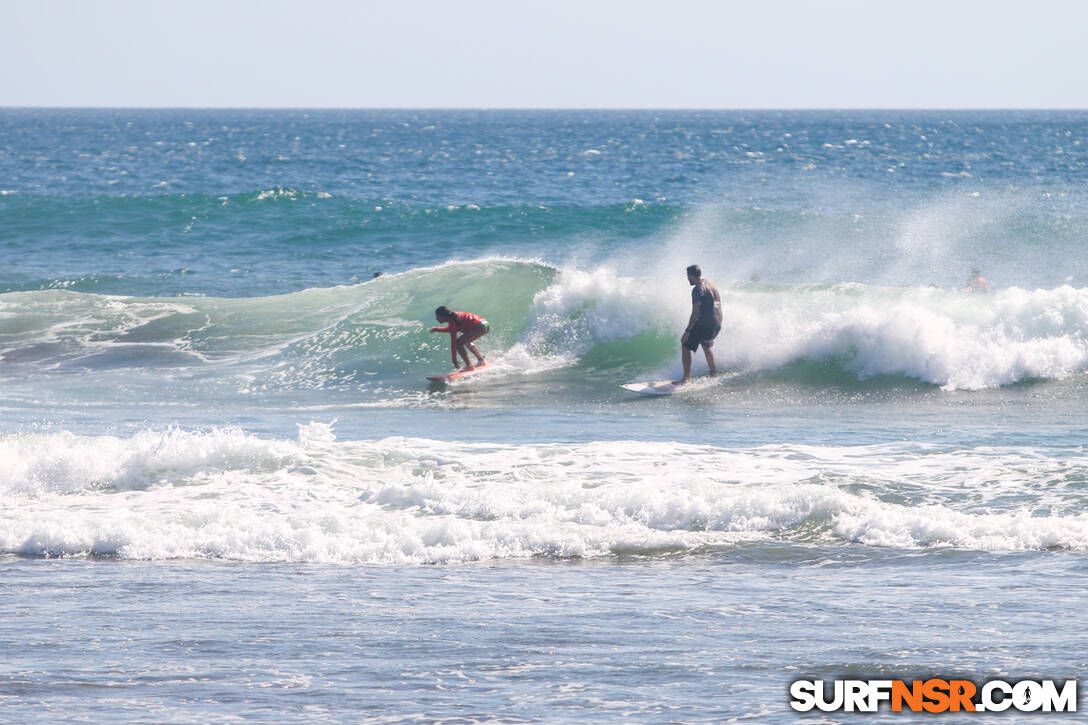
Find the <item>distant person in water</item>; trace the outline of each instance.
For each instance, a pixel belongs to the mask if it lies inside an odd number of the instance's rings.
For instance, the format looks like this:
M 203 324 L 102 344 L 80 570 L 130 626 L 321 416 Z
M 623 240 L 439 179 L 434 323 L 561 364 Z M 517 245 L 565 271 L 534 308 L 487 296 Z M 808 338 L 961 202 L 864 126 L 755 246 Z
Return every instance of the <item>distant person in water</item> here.
M 686 270 L 689 284 L 693 285 L 692 296 L 692 311 L 685 331 L 681 339 L 683 371 L 683 378 L 673 382 L 678 386 L 690 381 L 691 375 L 692 353 L 701 345 L 703 349 L 711 376 L 717 373 L 712 347 L 714 340 L 720 331 L 722 323 L 722 312 L 719 293 L 715 285 L 708 279 L 702 277 L 701 268 L 697 265 L 690 265 Z
M 457 357 L 459 352 L 463 359 L 465 370 L 471 370 L 475 367 L 470 363 L 466 348 L 476 357 L 477 365 L 485 365 L 485 359 L 479 352 L 473 342 L 489 332 L 489 322 L 481 316 L 468 312 L 454 311 L 445 305 L 435 309 L 435 316 L 437 321 L 446 323 L 446 327 L 434 327 L 430 329 L 431 333 L 448 332 L 451 336 L 451 350 L 452 362 L 455 368 L 460 368 Z
M 965 291 L 972 293 L 984 293 L 988 291 L 987 283 L 986 279 L 982 277 L 979 269 L 976 268 L 971 270 L 971 275 L 967 281 Z

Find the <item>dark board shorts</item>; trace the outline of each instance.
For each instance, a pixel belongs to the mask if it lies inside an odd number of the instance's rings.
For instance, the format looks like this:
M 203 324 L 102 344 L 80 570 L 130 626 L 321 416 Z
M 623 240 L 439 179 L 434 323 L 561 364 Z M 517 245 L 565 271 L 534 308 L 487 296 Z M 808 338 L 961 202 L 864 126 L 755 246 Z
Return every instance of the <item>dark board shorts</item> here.
M 703 326 L 696 324 L 689 334 L 686 343 L 682 343 L 683 346 L 693 352 L 698 348 L 700 344 L 707 348 L 713 347 L 713 343 L 721 328 L 716 326 Z

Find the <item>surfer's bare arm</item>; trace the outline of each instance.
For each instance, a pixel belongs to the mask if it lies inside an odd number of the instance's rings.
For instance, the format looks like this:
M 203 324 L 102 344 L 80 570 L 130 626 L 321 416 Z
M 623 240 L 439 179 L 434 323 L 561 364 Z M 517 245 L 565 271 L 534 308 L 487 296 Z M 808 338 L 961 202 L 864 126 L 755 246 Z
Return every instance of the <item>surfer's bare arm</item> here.
M 459 368 L 457 357 L 457 350 L 456 339 L 457 331 L 452 324 L 443 327 L 434 327 L 430 328 L 430 333 L 449 333 L 451 337 L 451 356 L 452 362 L 455 368 Z
M 430 328 L 430 333 L 449 333 L 451 337 L 451 357 L 454 367 L 459 369 L 459 366 L 457 358 L 457 348 L 456 341 L 457 331 L 452 324 L 443 327 L 434 327 Z
M 693 303 L 692 310 L 689 320 L 682 338 L 682 342 L 686 342 L 691 331 L 699 318 L 700 310 L 698 303 Z

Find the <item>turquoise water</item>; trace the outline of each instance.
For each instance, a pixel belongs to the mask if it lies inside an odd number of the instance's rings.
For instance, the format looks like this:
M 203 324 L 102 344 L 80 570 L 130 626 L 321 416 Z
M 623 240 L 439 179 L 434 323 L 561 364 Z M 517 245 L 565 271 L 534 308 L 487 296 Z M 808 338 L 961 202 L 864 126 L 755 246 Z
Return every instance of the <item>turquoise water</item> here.
M 1088 547 L 1088 458 L 1085 453 L 1088 352 L 1088 114 L 1077 112 L 850 112 L 58 111 L 0 110 L 0 474 L 0 561 L 9 587 L 0 695 L 12 719 L 204 722 L 210 719 L 449 721 L 791 721 L 787 685 L 799 677 L 1076 677 L 1086 668 L 1082 635 L 1052 626 L 1082 606 Z M 684 267 L 697 262 L 721 289 L 725 324 L 714 351 L 725 373 L 664 400 L 628 394 L 619 383 L 679 375 L 678 339 L 690 307 Z M 448 337 L 427 333 L 439 304 L 484 314 L 493 330 L 481 343 L 490 369 L 452 385 L 424 380 L 449 368 Z M 989 279 L 988 295 L 962 289 L 973 266 Z

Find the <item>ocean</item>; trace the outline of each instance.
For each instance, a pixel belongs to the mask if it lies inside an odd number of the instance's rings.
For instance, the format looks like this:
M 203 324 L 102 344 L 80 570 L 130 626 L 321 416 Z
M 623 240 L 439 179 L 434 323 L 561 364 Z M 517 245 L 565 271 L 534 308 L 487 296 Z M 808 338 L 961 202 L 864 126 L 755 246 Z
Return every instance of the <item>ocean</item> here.
M 798 714 L 789 704 L 796 679 L 1074 679 L 1088 671 L 1088 636 L 1077 626 L 1088 582 L 1088 111 L 344 111 L 0 109 L 0 603 L 0 722 L 269 722 L 909 722 L 907 712 Z M 694 262 L 719 286 L 725 319 L 714 349 L 722 374 L 710 378 L 697 352 L 694 382 L 669 398 L 639 397 L 619 385 L 680 375 L 679 339 L 691 307 L 685 268 Z M 451 370 L 448 335 L 429 333 L 439 304 L 484 315 L 492 331 L 478 342 L 490 367 L 449 385 L 425 380 Z M 1017 720 L 1074 722 L 1076 713 L 1018 713 Z M 974 268 L 989 281 L 984 295 L 964 289 Z M 940 722 L 976 721 L 954 712 Z

